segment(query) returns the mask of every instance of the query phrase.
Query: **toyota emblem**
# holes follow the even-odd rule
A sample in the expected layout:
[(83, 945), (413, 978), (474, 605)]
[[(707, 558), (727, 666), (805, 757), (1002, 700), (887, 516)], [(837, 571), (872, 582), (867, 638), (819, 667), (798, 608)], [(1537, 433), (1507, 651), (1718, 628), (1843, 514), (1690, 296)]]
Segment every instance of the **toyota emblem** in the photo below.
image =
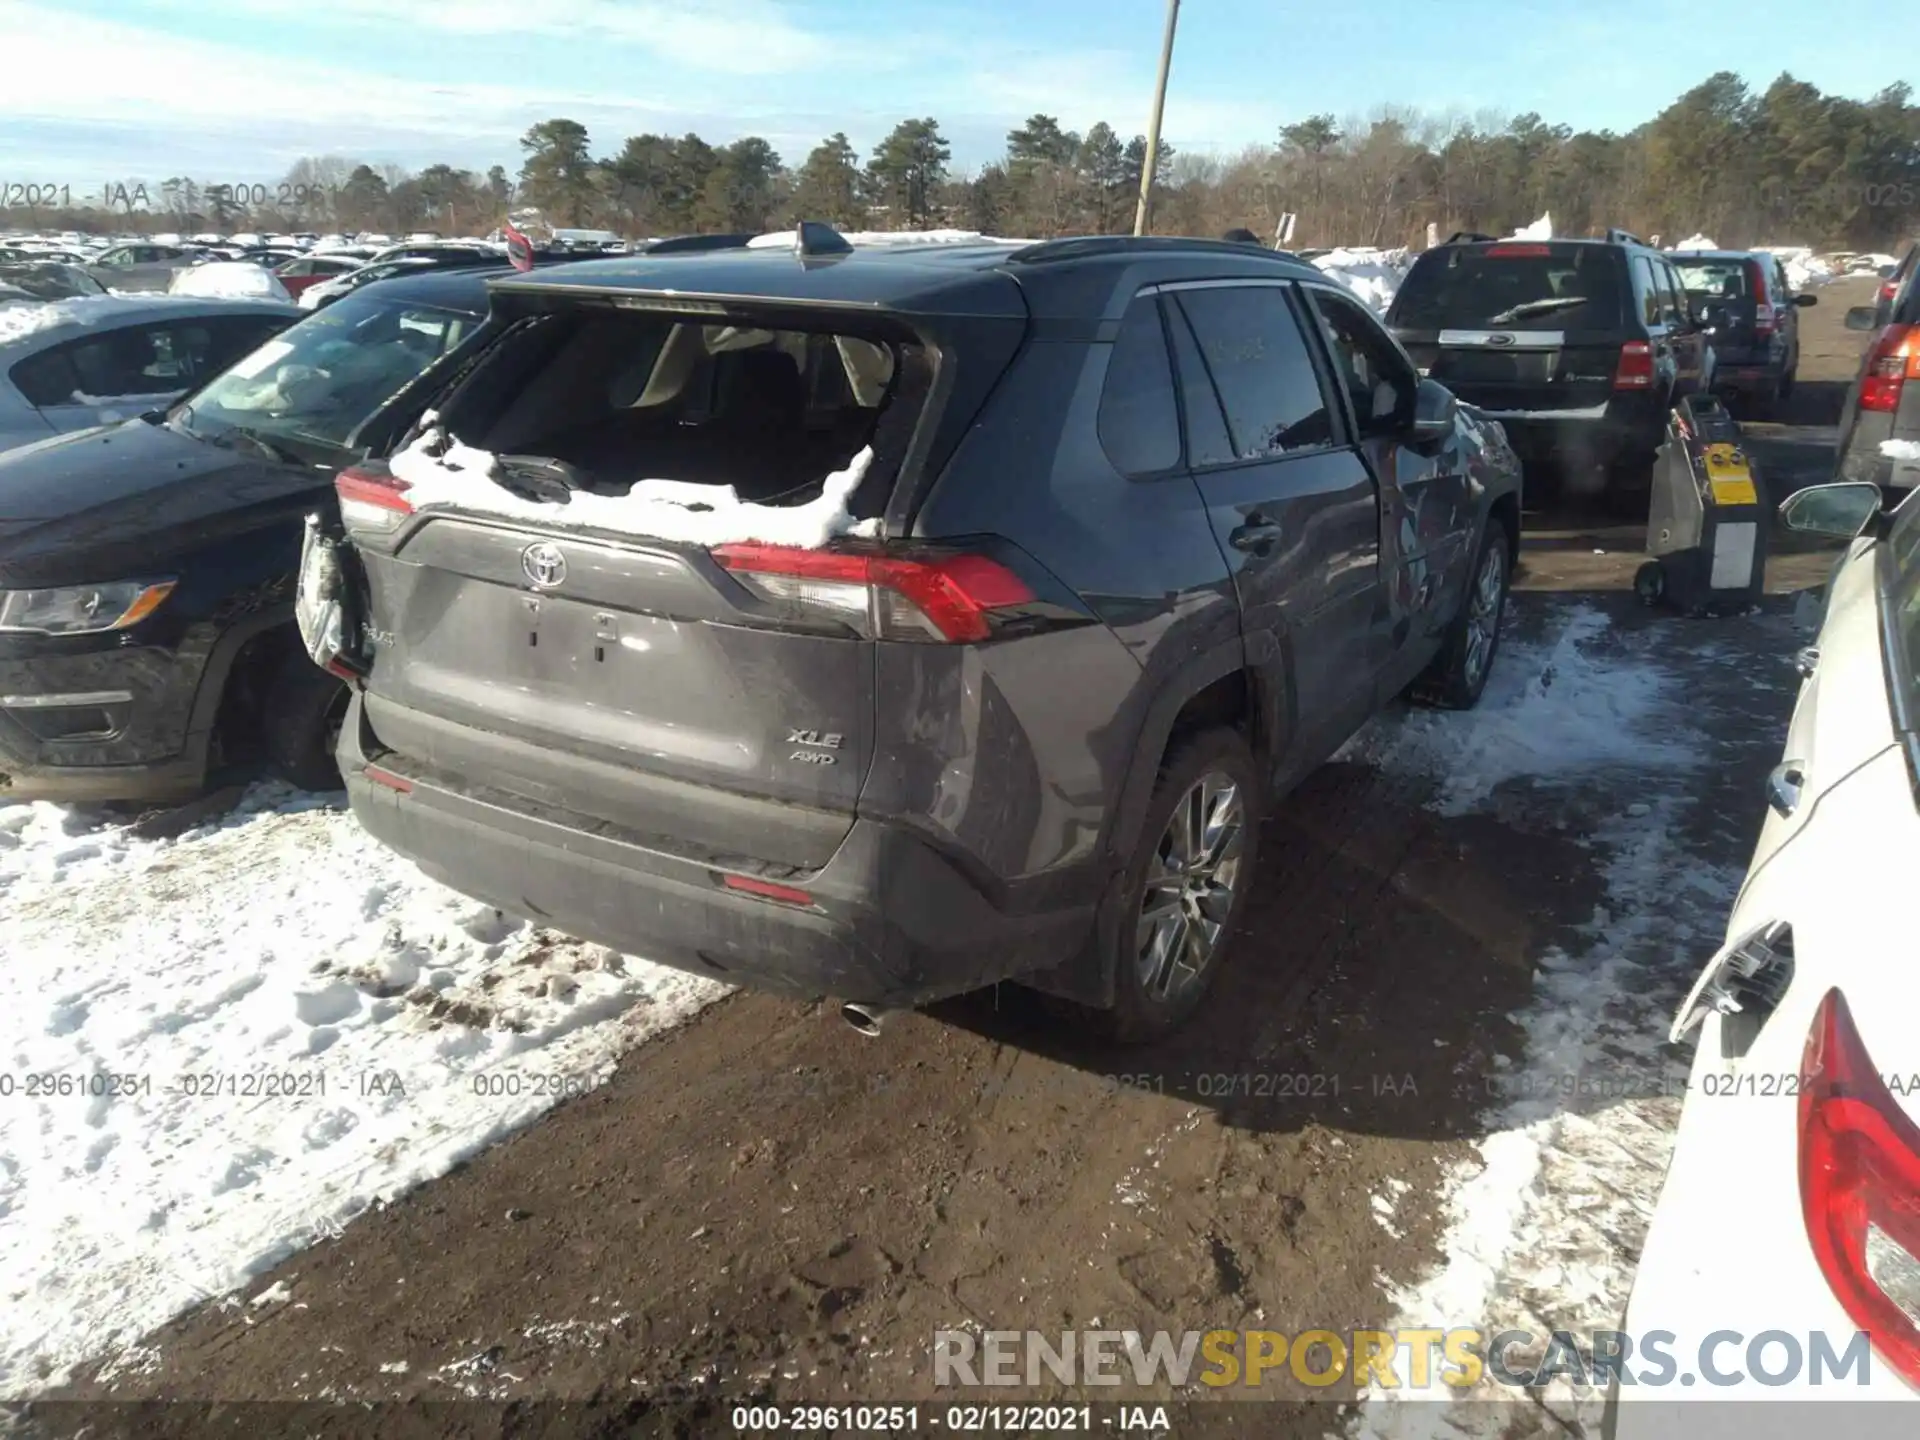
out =
[(1515, 338), (1512, 334), (1502, 333), (1495, 333), (1487, 336), (1487, 343), (1492, 346), (1512, 346), (1515, 342)]
[(525, 547), (521, 556), (523, 571), (533, 585), (540, 588), (553, 588), (563, 583), (566, 577), (567, 565), (564, 555), (555, 545), (547, 542), (538, 542)]

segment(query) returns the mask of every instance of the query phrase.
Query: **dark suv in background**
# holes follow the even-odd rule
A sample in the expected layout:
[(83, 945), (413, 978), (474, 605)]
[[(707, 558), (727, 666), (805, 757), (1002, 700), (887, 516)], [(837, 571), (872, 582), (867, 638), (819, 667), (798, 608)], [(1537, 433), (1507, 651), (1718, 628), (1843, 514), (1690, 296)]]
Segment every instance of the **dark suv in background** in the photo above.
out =
[(1715, 357), (1713, 389), (1750, 418), (1770, 421), (1794, 388), (1800, 355), (1798, 310), (1817, 304), (1818, 297), (1810, 292), (1794, 293), (1783, 264), (1772, 253), (1739, 251), (1679, 251), (1671, 257), (1693, 309), (1704, 318)]
[(1915, 246), (1894, 279), (1885, 283), (1875, 305), (1851, 308), (1845, 317), (1847, 328), (1871, 333), (1858, 374), (1844, 404), (1841, 420), (1839, 479), (1872, 482), (1891, 489), (1908, 490), (1920, 485), (1920, 263), (1920, 245)]
[(333, 477), (344, 464), (383, 449), (410, 427), (435, 384), (477, 341), (486, 315), (485, 288), (476, 275), (427, 276), (370, 288), (279, 333), (169, 409), (0, 454), (0, 802), (35, 798), (162, 802), (189, 797), (226, 764), (264, 757), (294, 782), (313, 789), (337, 786), (332, 729), (345, 709), (345, 687), (306, 661), (292, 620), (304, 517), (319, 504), (331, 508)]
[(1404, 280), (1385, 319), (1422, 371), (1504, 424), (1523, 460), (1556, 469), (1582, 488), (1605, 488), (1634, 503), (1646, 497), (1654, 452), (1663, 440), (1669, 411), (1680, 398), (1709, 387), (1714, 362), (1703, 315), (1694, 312), (1670, 257), (1622, 231), (1610, 231), (1605, 239), (1502, 240), (1462, 233), (1423, 253)]
[(348, 549), (316, 534), (302, 578), (302, 627), (319, 660), (359, 675), (339, 757), (361, 823), (434, 876), (506, 911), (706, 976), (849, 1002), (847, 1018), (871, 1033), (881, 1013), (1016, 976), (1097, 1010), (1125, 1038), (1164, 1033), (1200, 1003), (1243, 912), (1265, 807), (1409, 686), (1444, 704), (1472, 705), (1491, 666), (1519, 528), (1518, 467), (1499, 430), (1456, 406), (1347, 292), (1308, 264), (1243, 245), (1145, 238), (860, 248), (808, 226), (799, 246), (592, 262), (492, 284), (494, 322), (508, 327), (406, 452), (338, 479)]

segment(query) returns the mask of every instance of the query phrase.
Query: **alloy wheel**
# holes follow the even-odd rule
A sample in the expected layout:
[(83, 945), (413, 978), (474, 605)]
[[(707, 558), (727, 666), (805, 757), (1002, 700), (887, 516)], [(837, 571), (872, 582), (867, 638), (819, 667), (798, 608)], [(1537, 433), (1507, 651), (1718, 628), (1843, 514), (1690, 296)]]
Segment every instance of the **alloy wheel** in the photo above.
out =
[(1177, 1001), (1198, 985), (1218, 951), (1240, 879), (1245, 811), (1239, 785), (1225, 772), (1211, 771), (1196, 780), (1176, 804), (1149, 864), (1137, 926), (1137, 969), (1146, 997), (1159, 1004)]

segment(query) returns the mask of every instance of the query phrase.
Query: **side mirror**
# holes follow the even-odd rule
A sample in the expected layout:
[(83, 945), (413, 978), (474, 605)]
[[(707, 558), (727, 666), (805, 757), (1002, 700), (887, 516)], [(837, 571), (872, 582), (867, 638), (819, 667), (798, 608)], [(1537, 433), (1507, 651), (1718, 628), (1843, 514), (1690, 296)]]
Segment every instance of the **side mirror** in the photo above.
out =
[(1800, 489), (1780, 505), (1778, 515), (1789, 531), (1851, 541), (1881, 511), (1883, 499), (1879, 485), (1865, 482), (1839, 482)]
[(1819, 298), (1816, 294), (1809, 292), (1802, 292), (1795, 295), (1792, 302), (1796, 308), (1808, 308), (1819, 304)]
[(1410, 430), (1410, 442), (1416, 446), (1439, 445), (1453, 433), (1458, 409), (1458, 399), (1447, 387), (1429, 378), (1422, 378), (1417, 387)]
[(1844, 318), (1845, 329), (1856, 331), (1871, 331), (1876, 328), (1875, 322), (1877, 313), (1876, 307), (1856, 306), (1849, 308)]

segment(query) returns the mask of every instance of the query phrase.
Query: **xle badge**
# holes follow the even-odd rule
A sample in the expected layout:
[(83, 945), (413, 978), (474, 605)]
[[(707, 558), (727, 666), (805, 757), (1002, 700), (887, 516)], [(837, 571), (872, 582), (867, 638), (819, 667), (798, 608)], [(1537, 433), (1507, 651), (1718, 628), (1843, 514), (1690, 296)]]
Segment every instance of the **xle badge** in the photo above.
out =
[(809, 748), (797, 749), (790, 755), (790, 759), (813, 765), (832, 765), (837, 763), (836, 757), (823, 751), (837, 750), (843, 746), (843, 736), (838, 733), (820, 731), (816, 729), (791, 729), (786, 743)]

